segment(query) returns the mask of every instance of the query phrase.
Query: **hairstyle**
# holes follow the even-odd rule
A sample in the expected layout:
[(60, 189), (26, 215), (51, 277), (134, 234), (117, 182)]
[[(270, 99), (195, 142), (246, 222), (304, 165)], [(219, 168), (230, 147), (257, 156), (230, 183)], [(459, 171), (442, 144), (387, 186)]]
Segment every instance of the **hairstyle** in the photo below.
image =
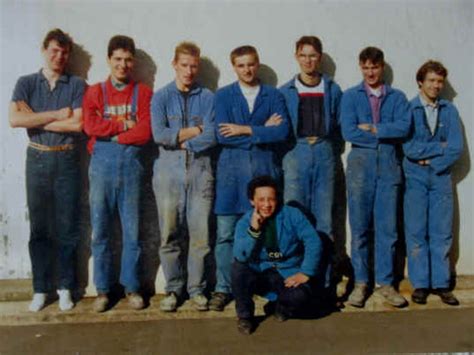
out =
[(115, 50), (120, 49), (130, 52), (134, 57), (136, 52), (135, 45), (133, 39), (127, 36), (121, 35), (116, 35), (111, 38), (108, 45), (108, 57), (110, 58)]
[(273, 177), (265, 175), (266, 176), (260, 176), (256, 177), (249, 182), (247, 186), (247, 195), (250, 200), (252, 200), (254, 196), (255, 192), (256, 189), (260, 187), (270, 187), (274, 189), (277, 195), (279, 194), (279, 190), (278, 185), (276, 181)]
[(309, 45), (313, 47), (319, 54), (322, 54), (323, 49), (321, 40), (318, 37), (314, 36), (302, 36), (296, 43), (295, 48), (295, 52), (296, 52), (305, 45)]
[(183, 41), (178, 44), (175, 48), (175, 52), (173, 61), (177, 61), (178, 59), (180, 54), (189, 55), (199, 58), (200, 56), (200, 49), (195, 43), (187, 41)]
[(63, 32), (61, 29), (57, 28), (48, 32), (45, 37), (43, 41), (43, 49), (47, 49), (49, 45), (50, 42), (54, 40), (58, 42), (59, 46), (63, 48), (67, 48), (72, 51), (73, 41), (71, 37), (70, 37), (68, 33)]
[(364, 63), (367, 61), (373, 62), (371, 63), (375, 64), (384, 64), (384, 55), (383, 51), (376, 47), (366, 47), (360, 52), (359, 57), (359, 63)]
[(444, 66), (443, 64), (437, 61), (431, 60), (429, 60), (423, 64), (418, 70), (416, 74), (416, 79), (417, 83), (422, 82), (423, 82), (426, 76), (429, 72), (433, 72), (445, 78), (448, 76), (448, 71)]
[(259, 61), (259, 57), (256, 48), (252, 46), (248, 45), (244, 45), (236, 48), (230, 53), (230, 59), (232, 64), (234, 64), (236, 58), (245, 55), (253, 55), (256, 59), (258, 63)]

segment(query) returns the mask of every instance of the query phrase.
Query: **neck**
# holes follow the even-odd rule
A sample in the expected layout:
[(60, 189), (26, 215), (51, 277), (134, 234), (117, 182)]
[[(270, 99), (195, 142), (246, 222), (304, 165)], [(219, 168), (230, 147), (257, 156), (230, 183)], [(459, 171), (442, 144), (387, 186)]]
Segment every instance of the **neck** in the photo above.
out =
[(42, 71), (43, 74), (49, 82), (56, 82), (62, 74), (62, 72), (55, 71), (50, 69), (51, 68), (44, 67)]
[(376, 90), (382, 87), (383, 86), (383, 82), (381, 82), (371, 85), (366, 82), (366, 85), (370, 88), (374, 90)]
[(247, 83), (239, 80), (239, 84), (244, 87), (249, 88), (254, 88), (258, 86), (259, 84), (259, 83), (258, 79), (256, 79), (251, 83)]
[(421, 91), (420, 90), (420, 94), (426, 103), (427, 102), (429, 104), (435, 104), (437, 100), (437, 98), (433, 99), (428, 97)]
[(314, 86), (318, 85), (321, 81), (321, 76), (318, 72), (310, 73), (303, 73), (303, 72), (299, 74), (299, 79), (306, 85), (310, 86)]
[(187, 92), (191, 91), (191, 89), (194, 83), (193, 83), (190, 85), (185, 85), (181, 82), (177, 80), (175, 80), (176, 86), (178, 90), (183, 92)]
[(129, 83), (130, 82), (130, 78), (128, 77), (124, 79), (120, 79), (120, 80), (116, 78), (113, 76), (111, 76), (111, 80), (113, 83), (121, 85), (125, 85)]

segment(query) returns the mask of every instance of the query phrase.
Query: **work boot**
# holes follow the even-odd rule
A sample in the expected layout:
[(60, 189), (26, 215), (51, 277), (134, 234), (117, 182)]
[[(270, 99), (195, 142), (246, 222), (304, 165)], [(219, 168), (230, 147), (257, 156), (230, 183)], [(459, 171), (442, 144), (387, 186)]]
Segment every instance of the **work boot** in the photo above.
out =
[(136, 310), (140, 310), (144, 308), (144, 301), (142, 297), (139, 293), (135, 292), (132, 292), (127, 294), (128, 304), (131, 309)]
[(46, 302), (47, 294), (45, 293), (34, 293), (32, 300), (29, 306), (29, 310), (32, 312), (37, 312), (41, 310), (45, 306)]
[(364, 307), (368, 292), (368, 287), (366, 283), (356, 283), (353, 290), (350, 295), (348, 299), (348, 303), (353, 306), (359, 308)]
[(377, 293), (383, 296), (388, 303), (395, 307), (401, 308), (406, 306), (409, 304), (408, 303), (405, 298), (398, 293), (392, 285), (383, 285), (377, 289)]
[(93, 304), (93, 308), (95, 312), (100, 313), (106, 311), (109, 305), (109, 299), (106, 293), (99, 293), (95, 300)]
[(74, 303), (73, 303), (70, 290), (64, 289), (60, 289), (62, 290), (57, 290), (57, 293), (59, 297), (59, 307), (61, 311), (66, 311), (70, 310), (74, 307)]
[(433, 289), (433, 294), (438, 295), (443, 303), (453, 306), (455, 306), (459, 305), (459, 301), (458, 300), (449, 289), (445, 288), (436, 288), (438, 289)]
[(165, 298), (162, 299), (160, 303), (160, 310), (166, 312), (172, 312), (176, 311), (177, 307), (177, 303), (178, 301), (177, 296), (175, 292), (170, 292), (166, 294)]
[(426, 288), (416, 288), (413, 292), (411, 296), (411, 300), (415, 303), (420, 304), (426, 304), (427, 302), (427, 298), (429, 294), (429, 290)]
[(203, 294), (199, 293), (191, 298), (190, 300), (193, 307), (195, 309), (199, 311), (208, 311), (209, 309), (208, 304), (208, 300)]
[(237, 327), (239, 332), (242, 334), (246, 335), (250, 335), (253, 331), (254, 330), (252, 318), (239, 318), (238, 321)]
[(216, 292), (212, 294), (212, 298), (209, 302), (209, 309), (215, 311), (223, 311), (225, 307), (230, 301), (231, 299), (230, 294), (221, 292)]

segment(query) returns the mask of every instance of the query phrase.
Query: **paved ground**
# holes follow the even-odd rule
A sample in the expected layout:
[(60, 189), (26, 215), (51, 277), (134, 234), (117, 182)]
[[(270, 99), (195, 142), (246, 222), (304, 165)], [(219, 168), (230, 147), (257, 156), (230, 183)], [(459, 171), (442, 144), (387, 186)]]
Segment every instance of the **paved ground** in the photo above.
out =
[(341, 354), (375, 353), (426, 352), (463, 352), (474, 351), (474, 309), (440, 309), (408, 312), (387, 312), (337, 313), (318, 320), (290, 320), (284, 323), (279, 323), (272, 318), (265, 319), (253, 335), (245, 336), (237, 332), (234, 318), (160, 320), (156, 321), (68, 324), (46, 324), (30, 326), (0, 327), (0, 354), (74, 354), (109, 353), (118, 354), (125, 353), (148, 354), (313, 354), (318, 353)]

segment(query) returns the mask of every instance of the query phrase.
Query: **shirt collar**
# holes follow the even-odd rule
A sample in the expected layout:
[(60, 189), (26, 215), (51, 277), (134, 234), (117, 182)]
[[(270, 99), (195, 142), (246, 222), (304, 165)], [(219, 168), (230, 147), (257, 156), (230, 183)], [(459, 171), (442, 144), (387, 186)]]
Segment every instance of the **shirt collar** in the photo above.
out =
[(438, 99), (433, 103), (431, 103), (427, 102), (421, 94), (418, 95), (421, 103), (424, 108), (430, 108), (437, 109), (439, 105), (439, 101)]
[(385, 85), (383, 84), (381, 85), (380, 90), (380, 94), (381, 95), (377, 96), (373, 94), (371, 89), (368, 84), (364, 82), (363, 84), (366, 92), (369, 97), (376, 97), (380, 99), (381, 98), (385, 95), (386, 91)]
[[(63, 73), (58, 79), (57, 81), (64, 82), (68, 82), (69, 80), (69, 75), (65, 73)], [(43, 73), (43, 69), (42, 67), (39, 71), (39, 75), (41, 80), (43, 81), (47, 81), (47, 79)]]

